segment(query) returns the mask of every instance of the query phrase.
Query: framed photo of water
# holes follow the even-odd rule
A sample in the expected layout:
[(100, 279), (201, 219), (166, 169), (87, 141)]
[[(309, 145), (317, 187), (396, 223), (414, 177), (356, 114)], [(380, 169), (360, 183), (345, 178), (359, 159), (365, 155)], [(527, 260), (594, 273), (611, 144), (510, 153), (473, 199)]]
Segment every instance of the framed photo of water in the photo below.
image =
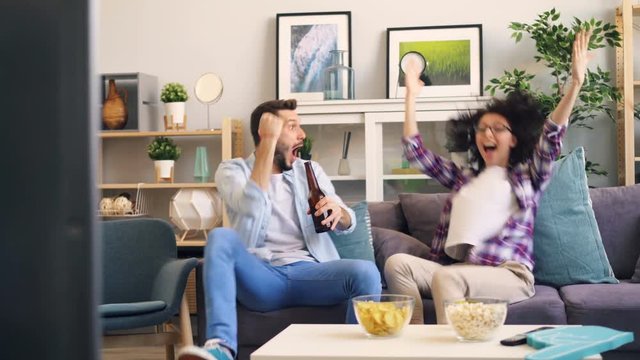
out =
[(403, 67), (411, 61), (417, 61), (422, 70), (420, 78), (425, 85), (418, 97), (482, 96), (482, 25), (478, 24), (467, 25), (394, 28), (387, 28), (387, 98), (404, 98), (406, 93)]
[(276, 98), (281, 99), (294, 98), (298, 100), (307, 101), (323, 100), (323, 71), (332, 65), (332, 51), (337, 50), (347, 51), (346, 66), (351, 66), (351, 12), (322, 12), (320, 13), (293, 13), (277, 14), (276, 21), (277, 32), (276, 41)]

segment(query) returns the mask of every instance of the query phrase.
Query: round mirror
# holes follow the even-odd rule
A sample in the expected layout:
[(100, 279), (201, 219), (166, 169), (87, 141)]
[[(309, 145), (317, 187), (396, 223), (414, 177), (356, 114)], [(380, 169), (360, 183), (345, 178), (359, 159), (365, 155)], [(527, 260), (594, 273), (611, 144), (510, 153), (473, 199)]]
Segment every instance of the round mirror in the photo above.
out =
[(413, 59), (418, 64), (420, 73), (423, 73), (426, 67), (426, 61), (424, 57), (420, 53), (413, 51), (409, 51), (411, 52), (408, 52), (401, 58), (400, 63), (400, 67), (402, 71), (406, 73), (406, 68), (410, 60)]
[(195, 95), (197, 99), (201, 102), (205, 104), (210, 104), (214, 103), (218, 101), (222, 95), (223, 90), (223, 86), (222, 81), (218, 75), (211, 73), (206, 73), (200, 77), (197, 81), (195, 85)]
[(207, 129), (211, 130), (210, 121), (210, 105), (217, 102), (221, 98), (223, 91), (223, 83), (219, 76), (213, 73), (205, 73), (196, 81), (194, 92), (196, 97), (199, 101), (207, 106)]

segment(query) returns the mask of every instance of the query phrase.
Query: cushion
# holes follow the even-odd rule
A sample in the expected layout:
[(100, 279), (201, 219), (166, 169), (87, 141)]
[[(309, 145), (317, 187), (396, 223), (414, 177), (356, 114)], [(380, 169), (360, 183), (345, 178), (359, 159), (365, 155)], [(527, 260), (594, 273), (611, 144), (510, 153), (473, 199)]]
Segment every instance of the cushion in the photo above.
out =
[(371, 223), (367, 203), (363, 201), (356, 204), (351, 207), (355, 213), (356, 219), (356, 227), (350, 234), (338, 234), (330, 231), (330, 235), (339, 254), (342, 259), (359, 259), (375, 261), (373, 249), (373, 241), (371, 233)]
[(640, 283), (640, 258), (639, 258), (636, 264), (635, 268), (635, 272), (632, 277), (631, 280), (631, 282), (638, 283)]
[(391, 256), (398, 253), (404, 253), (424, 258), (427, 258), (430, 251), (429, 247), (423, 243), (407, 234), (394, 230), (373, 226), (372, 230), (375, 259), (376, 264), (382, 276), (382, 283), (386, 284), (384, 277), (384, 266), (387, 259)]
[(116, 303), (99, 305), (98, 310), (101, 317), (111, 317), (132, 316), (145, 314), (163, 310), (166, 308), (166, 302), (157, 300), (159, 301), (149, 301), (130, 303)]
[(590, 189), (590, 195), (595, 216), (599, 226), (600, 232), (605, 250), (615, 275), (619, 279), (630, 279), (634, 274), (638, 257), (640, 252), (640, 217), (640, 184), (632, 186), (620, 186)]
[(434, 194), (404, 193), (399, 194), (401, 207), (407, 221), (407, 225), (409, 234), (429, 246), (430, 246), (433, 238), (445, 203), (450, 194), (446, 193)]
[(534, 254), (535, 262), (534, 275), (537, 282), (557, 287), (571, 284), (586, 283), (617, 283), (605, 252), (589, 196), (585, 167), (584, 151), (580, 146), (564, 158), (555, 162), (551, 180), (541, 197), (534, 228)]

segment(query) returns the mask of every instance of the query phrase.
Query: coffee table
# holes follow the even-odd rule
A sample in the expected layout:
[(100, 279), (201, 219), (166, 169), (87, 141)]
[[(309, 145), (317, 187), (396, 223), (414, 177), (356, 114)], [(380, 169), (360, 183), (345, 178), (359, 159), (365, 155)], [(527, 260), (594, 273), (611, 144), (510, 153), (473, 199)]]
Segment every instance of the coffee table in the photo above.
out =
[[(325, 324), (292, 324), (250, 355), (252, 360), (282, 360), (289, 359), (312, 360), (380, 360), (384, 359), (423, 360), (444, 359), (448, 360), (509, 359), (522, 359), (526, 355), (536, 350), (526, 345), (510, 347), (500, 345), (498, 340), (540, 327), (540, 325), (506, 325), (501, 328), (493, 340), (486, 342), (458, 342), (450, 325), (409, 325), (400, 336), (393, 338), (368, 338), (363, 332), (359, 325)], [(598, 354), (585, 359), (602, 359)]]

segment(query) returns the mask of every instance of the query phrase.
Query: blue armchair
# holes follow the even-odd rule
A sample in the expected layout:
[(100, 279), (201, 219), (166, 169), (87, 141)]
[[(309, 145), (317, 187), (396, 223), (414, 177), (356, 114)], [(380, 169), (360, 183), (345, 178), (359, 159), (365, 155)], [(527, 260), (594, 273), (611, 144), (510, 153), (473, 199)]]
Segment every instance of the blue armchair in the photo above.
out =
[[(188, 276), (197, 264), (196, 258), (177, 259), (176, 239), (171, 226), (165, 221), (158, 219), (140, 218), (142, 219), (107, 221), (102, 223), (102, 274), (103, 282), (102, 301), (99, 310), (104, 334), (104, 348), (141, 345), (166, 345), (167, 359), (173, 359), (175, 344), (191, 345), (193, 341), (189, 312), (184, 292)], [(112, 331), (142, 328), (156, 326), (156, 333), (138, 334), (114, 335)], [(180, 325), (179, 330), (170, 323), (171, 317), (180, 312)]]

